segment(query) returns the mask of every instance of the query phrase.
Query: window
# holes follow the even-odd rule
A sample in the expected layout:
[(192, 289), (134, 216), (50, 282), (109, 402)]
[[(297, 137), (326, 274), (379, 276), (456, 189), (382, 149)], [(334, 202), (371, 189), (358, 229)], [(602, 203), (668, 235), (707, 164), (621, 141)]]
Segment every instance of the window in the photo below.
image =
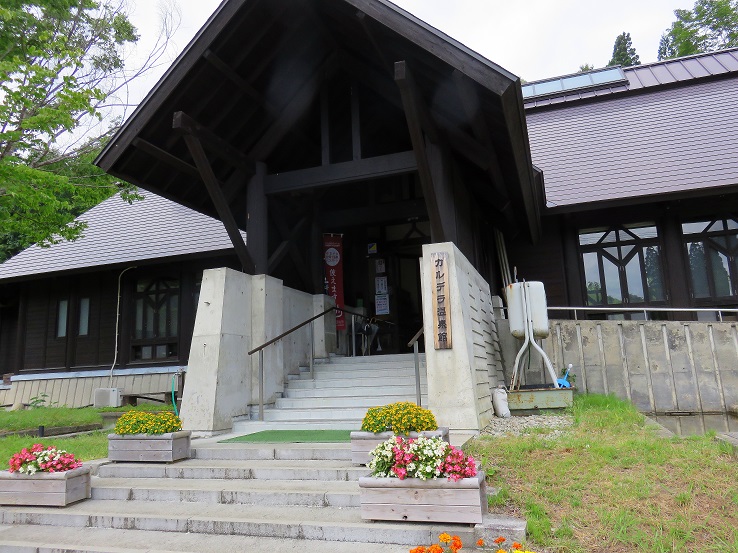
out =
[(689, 266), (691, 295), (699, 303), (709, 303), (713, 301), (738, 298), (738, 219), (729, 218), (683, 223), (682, 230)]
[(69, 303), (67, 299), (60, 299), (57, 304), (57, 317), (56, 338), (65, 338), (67, 335), (68, 313)]
[(137, 361), (175, 359), (178, 355), (179, 307), (179, 280), (175, 278), (157, 278), (155, 279), (139, 279), (136, 283), (136, 287), (134, 295), (134, 308), (132, 344), (132, 360)]
[(84, 297), (79, 299), (79, 317), (78, 336), (87, 336), (89, 333), (90, 305), (90, 297)]
[(652, 222), (632, 225), (619, 226), (602, 229), (592, 229), (580, 231), (579, 240), (583, 272), (585, 280), (585, 296), (587, 306), (641, 306), (665, 302), (665, 295), (660, 248), (656, 226)]

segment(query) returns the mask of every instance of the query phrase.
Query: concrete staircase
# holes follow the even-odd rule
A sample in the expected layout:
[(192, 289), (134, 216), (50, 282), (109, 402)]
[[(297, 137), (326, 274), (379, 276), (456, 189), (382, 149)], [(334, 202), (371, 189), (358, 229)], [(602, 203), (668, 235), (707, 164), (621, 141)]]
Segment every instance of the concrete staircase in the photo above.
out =
[[(459, 535), (467, 544), (473, 544), (480, 531), (465, 525), (369, 522), (360, 520), (358, 477), (368, 472), (365, 468), (351, 465), (349, 444), (219, 444), (212, 440), (197, 440), (193, 459), (171, 464), (128, 463), (102, 464), (96, 467), (91, 499), (63, 508), (5, 507), (0, 512), (0, 551), (11, 553), (51, 553), (71, 551), (86, 553), (238, 552), (252, 550), (280, 553), (299, 549), (311, 551), (360, 551), (372, 553), (406, 553), (411, 546), (433, 543), (439, 533), (445, 531)], [(524, 525), (517, 519), (489, 518), (485, 537), (501, 535), (518, 540), (523, 539)]]
[[(312, 379), (308, 367), (301, 367), (300, 374), (287, 380), (283, 396), (272, 406), (265, 408), (264, 421), (258, 421), (258, 409), (253, 409), (247, 420), (235, 419), (233, 429), (235, 433), (247, 433), (267, 429), (291, 428), (314, 429), (359, 429), (367, 408), (399, 401), (416, 401), (414, 356), (410, 354), (356, 357), (334, 357), (324, 360), (316, 360)], [(427, 406), (427, 386), (424, 354), (420, 354), (421, 393), (423, 404)]]

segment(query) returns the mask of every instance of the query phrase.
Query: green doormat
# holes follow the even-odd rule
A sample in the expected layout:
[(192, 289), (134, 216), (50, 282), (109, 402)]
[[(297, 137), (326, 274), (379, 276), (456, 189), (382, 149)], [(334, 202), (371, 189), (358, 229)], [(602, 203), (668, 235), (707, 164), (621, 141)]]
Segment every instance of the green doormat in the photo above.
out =
[(350, 430), (270, 430), (258, 432), (221, 441), (220, 443), (350, 443)]

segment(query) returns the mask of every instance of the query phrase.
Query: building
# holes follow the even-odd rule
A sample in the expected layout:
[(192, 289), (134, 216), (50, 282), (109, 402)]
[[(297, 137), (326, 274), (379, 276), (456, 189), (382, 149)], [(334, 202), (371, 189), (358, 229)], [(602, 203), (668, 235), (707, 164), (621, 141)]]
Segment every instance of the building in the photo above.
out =
[[(496, 294), (511, 280), (514, 266), (521, 278), (545, 282), (550, 305), (597, 307), (735, 307), (738, 303), (737, 224), (733, 207), (738, 196), (738, 121), (731, 103), (738, 90), (738, 49), (624, 69), (612, 68), (521, 85), (517, 77), (384, 0), (312, 0), (308, 2), (230, 0), (223, 3), (96, 161), (105, 170), (155, 193), (148, 219), (156, 222), (128, 235), (156, 237), (130, 245), (130, 255), (103, 256), (105, 245), (126, 243), (96, 235), (98, 227), (125, 228), (111, 200), (94, 209), (87, 239), (43, 251), (32, 248), (0, 267), (0, 365), (5, 373), (23, 374), (99, 370), (102, 386), (106, 367), (135, 368), (177, 367), (187, 364), (201, 270), (224, 266), (279, 280), (289, 294), (323, 295), (325, 284), (322, 235), (343, 235), (345, 304), (376, 311), (376, 261), (382, 259), (388, 291), (384, 352), (399, 352), (424, 321), (418, 260), (423, 245), (451, 241)], [(222, 221), (225, 231), (209, 218), (206, 231), (187, 221), (196, 213), (182, 210), (171, 222), (155, 213), (162, 197)], [(686, 313), (640, 313), (591, 309), (589, 318), (694, 317)], [(115, 316), (120, 281), (121, 317)], [(285, 329), (289, 312), (279, 318)]]

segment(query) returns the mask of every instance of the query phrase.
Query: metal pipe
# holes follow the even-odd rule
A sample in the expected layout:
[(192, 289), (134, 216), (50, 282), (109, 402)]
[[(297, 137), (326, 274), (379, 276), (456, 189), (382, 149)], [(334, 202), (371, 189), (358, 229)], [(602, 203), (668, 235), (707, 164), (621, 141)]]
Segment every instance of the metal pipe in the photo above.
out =
[(259, 351), (259, 421), (264, 421), (264, 379), (263, 356), (263, 349)]
[(310, 370), (310, 379), (313, 379), (314, 375), (314, 358), (315, 354), (314, 347), (314, 324), (312, 321), (310, 324), (310, 345), (311, 343), (310, 364), (309, 366)]
[(118, 277), (117, 298), (116, 316), (115, 335), (115, 349), (113, 362), (111, 366), (109, 378), (109, 383), (108, 387), (112, 388), (113, 375), (115, 364), (116, 366), (119, 350), (118, 346), (119, 340), (120, 305), (121, 301), (121, 280), (124, 273), (128, 271), (136, 268), (136, 266), (132, 266), (122, 270)]

